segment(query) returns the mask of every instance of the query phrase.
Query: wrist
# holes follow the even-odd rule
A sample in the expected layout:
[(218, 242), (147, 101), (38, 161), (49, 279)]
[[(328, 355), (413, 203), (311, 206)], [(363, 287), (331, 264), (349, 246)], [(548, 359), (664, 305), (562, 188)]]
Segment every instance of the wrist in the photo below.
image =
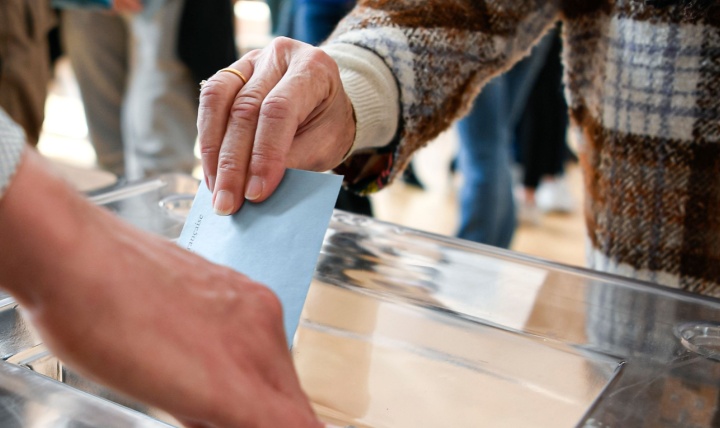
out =
[(329, 44), (322, 49), (335, 60), (340, 70), (340, 75), (343, 87), (352, 105), (355, 128), (355, 137), (350, 152), (377, 147), (383, 147), (392, 141), (397, 131), (399, 120), (399, 93), (395, 79), (391, 71), (381, 58), (371, 51), (354, 45), (344, 44)]

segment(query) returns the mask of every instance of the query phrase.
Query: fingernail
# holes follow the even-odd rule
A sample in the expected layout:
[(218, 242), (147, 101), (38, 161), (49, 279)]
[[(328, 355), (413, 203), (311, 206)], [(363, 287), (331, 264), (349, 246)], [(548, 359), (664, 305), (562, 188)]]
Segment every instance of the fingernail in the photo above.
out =
[(215, 197), (214, 210), (216, 214), (225, 216), (231, 214), (233, 209), (234, 201), (233, 195), (230, 191), (222, 190), (217, 193)]
[(208, 187), (211, 192), (215, 191), (214, 190), (216, 176), (208, 176), (207, 179)]
[(258, 199), (261, 195), (263, 190), (263, 180), (256, 176), (252, 176), (250, 179), (246, 188), (245, 198), (251, 201)]

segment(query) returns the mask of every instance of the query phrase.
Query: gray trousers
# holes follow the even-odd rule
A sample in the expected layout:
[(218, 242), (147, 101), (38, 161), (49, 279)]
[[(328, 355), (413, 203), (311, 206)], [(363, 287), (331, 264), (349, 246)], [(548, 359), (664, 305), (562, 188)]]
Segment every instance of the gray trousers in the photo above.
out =
[(63, 15), (62, 30), (65, 43), (80, 89), (85, 109), (90, 137), (101, 167), (118, 175), (133, 180), (168, 172), (191, 172), (196, 162), (193, 149), (197, 135), (198, 83), (193, 81), (189, 70), (177, 57), (177, 45), (178, 28), (184, 0), (148, 0), (144, 12), (133, 15), (118, 15), (103, 11), (85, 10), (66, 10)]

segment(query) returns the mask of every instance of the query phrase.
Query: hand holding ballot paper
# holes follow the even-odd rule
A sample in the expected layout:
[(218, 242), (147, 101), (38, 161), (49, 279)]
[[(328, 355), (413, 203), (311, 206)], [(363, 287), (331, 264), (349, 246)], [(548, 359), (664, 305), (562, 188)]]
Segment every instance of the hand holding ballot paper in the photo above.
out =
[(353, 107), (343, 87), (337, 64), (319, 49), (303, 43), (279, 37), (267, 48), (250, 52), (230, 67), (219, 71), (202, 84), (198, 122), (199, 139), (206, 185), (213, 194), (212, 203), (217, 213), (225, 215), (235, 213), (246, 200), (260, 202), (271, 196), (280, 182), (287, 167), (313, 171), (327, 171), (337, 166), (350, 151), (355, 135), (355, 121)]

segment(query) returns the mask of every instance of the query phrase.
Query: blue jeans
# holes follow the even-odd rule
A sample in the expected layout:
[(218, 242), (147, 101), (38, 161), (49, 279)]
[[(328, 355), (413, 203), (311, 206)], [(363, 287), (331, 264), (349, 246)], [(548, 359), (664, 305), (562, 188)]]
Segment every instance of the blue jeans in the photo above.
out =
[(475, 100), (471, 112), (457, 123), (460, 140), (458, 159), (458, 171), (465, 177), (460, 193), (460, 225), (457, 237), (503, 248), (509, 247), (517, 224), (512, 187), (511, 169), (513, 130), (522, 110), (533, 82), (544, 62), (552, 40), (546, 35), (533, 50), (530, 56), (517, 64), (514, 68), (490, 81)]
[(308, 0), (294, 0), (294, 5), (293, 38), (314, 45), (318, 45), (326, 39), (334, 29), (339, 21), (350, 11), (355, 4), (355, 0), (338, 1)]

